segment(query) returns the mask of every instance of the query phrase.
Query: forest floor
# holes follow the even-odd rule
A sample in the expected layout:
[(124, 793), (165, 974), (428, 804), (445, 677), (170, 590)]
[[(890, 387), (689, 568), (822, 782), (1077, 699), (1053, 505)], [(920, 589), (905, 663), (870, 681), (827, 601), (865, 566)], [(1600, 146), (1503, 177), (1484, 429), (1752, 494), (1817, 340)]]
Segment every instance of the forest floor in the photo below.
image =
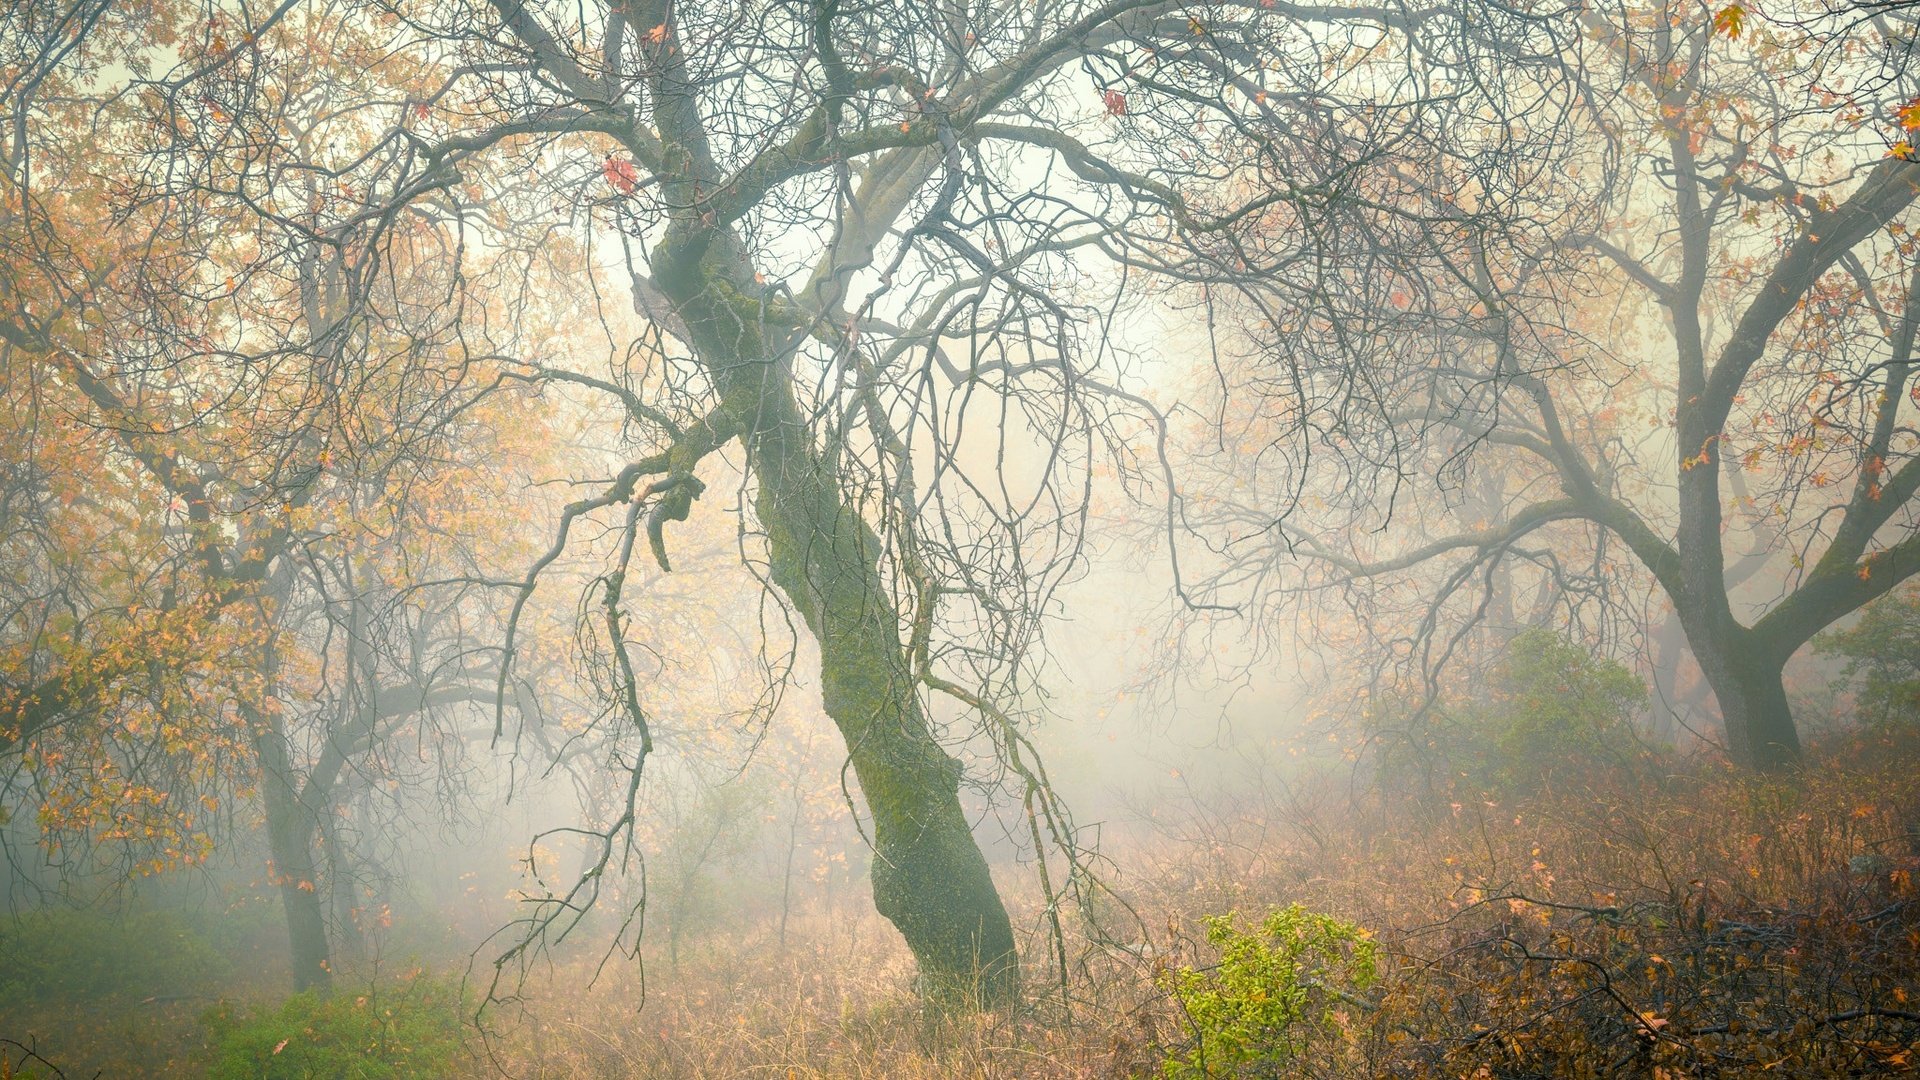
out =
[[(334, 1023), (314, 1013), (256, 1014), (247, 1039), (216, 1041), (248, 1018), (244, 1009), (159, 999), (38, 1008), (0, 1001), (0, 1035), (32, 1043), (68, 1076), (213, 1075), (826, 1078), (1203, 1076), (1604, 1077), (1884, 1076), (1920, 1069), (1919, 757), (1910, 737), (1879, 734), (1832, 740), (1796, 778), (1750, 778), (1705, 761), (1540, 775), (1529, 793), (1356, 794), (1346, 776), (1221, 808), (1168, 808), (1167, 840), (1109, 856), (1126, 872), (1114, 882), (1140, 920), (1103, 904), (1105, 932), (1068, 920), (1064, 993), (1058, 954), (1030, 885), (1005, 879), (1025, 941), (1027, 1004), (1015, 1011), (932, 1010), (914, 995), (911, 959), (887, 926), (868, 911), (815, 912), (793, 922), (784, 948), (767, 933), (710, 937), (687, 944), (677, 964), (614, 960), (593, 980), (600, 953), (588, 949), (537, 970), (516, 1002), (489, 1009), (484, 1034), (462, 1019), (456, 990), (440, 993), (441, 1024), (410, 1028), (405, 995), (342, 980), (337, 1009), (365, 1011), (363, 1058), (413, 1037), (440, 1049), (388, 1052), (387, 1071), (332, 1072), (299, 1054)], [(1305, 978), (1284, 986), (1236, 977), (1204, 935), (1203, 916), (1237, 911), (1244, 931), (1268, 911), (1294, 904), (1367, 931), (1375, 979), (1335, 962), (1306, 963)], [(225, 992), (245, 1002), (272, 999), (262, 967)]]

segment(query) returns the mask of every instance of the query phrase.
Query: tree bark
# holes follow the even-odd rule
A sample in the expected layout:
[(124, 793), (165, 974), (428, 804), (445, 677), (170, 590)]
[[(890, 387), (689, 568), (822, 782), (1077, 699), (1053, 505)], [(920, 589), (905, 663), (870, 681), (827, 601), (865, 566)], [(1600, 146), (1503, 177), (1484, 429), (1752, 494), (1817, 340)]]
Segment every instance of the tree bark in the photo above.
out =
[(1785, 772), (1801, 762), (1801, 746), (1782, 681), (1786, 657), (1764, 647), (1751, 631), (1737, 625), (1715, 627), (1686, 624), (1687, 636), (1707, 683), (1713, 689), (1723, 720), (1729, 754), (1736, 764), (1761, 772)]
[(865, 521), (840, 499), (836, 478), (798, 423), (779, 423), (755, 433), (749, 448), (760, 476), (756, 511), (769, 537), (772, 577), (820, 644), (824, 706), (845, 739), (873, 824), (872, 886), (876, 907), (902, 934), (933, 989), (971, 994), (987, 1004), (1005, 1002), (1018, 994), (1018, 970), (1010, 922), (958, 799), (961, 765), (934, 740), (908, 666), (897, 617), (879, 570), (879, 541)]
[(755, 511), (767, 536), (771, 579), (805, 623), (820, 648), (823, 706), (841, 733), (873, 823), (872, 886), (876, 909), (900, 930), (931, 993), (994, 1005), (1018, 998), (1019, 970), (1010, 921), (957, 795), (963, 767), (933, 737), (900, 631), (900, 615), (883, 576), (880, 539), (861, 514), (842, 497), (839, 470), (817, 443), (794, 395), (790, 353), (756, 301), (752, 265), (731, 235), (722, 230), (702, 241), (703, 254), (688, 254), (672, 239), (655, 249), (656, 282), (672, 301), (742, 438), (756, 482)]
[[(325, 851), (327, 891), (333, 910), (334, 937), (344, 961), (350, 964), (366, 959), (366, 938), (355, 915), (363, 909), (363, 898), (357, 895), (360, 884), (355, 868), (353, 855), (342, 845), (338, 829), (330, 825), (331, 814), (320, 813), (312, 815)], [(332, 806), (344, 802), (344, 797), (329, 800)]]
[(293, 780), (291, 765), (277, 721), (257, 716), (255, 741), (262, 772), (263, 799), (266, 809), (272, 878), (279, 887), (288, 928), (293, 982), (296, 993), (311, 989), (323, 994), (331, 991), (329, 947), (313, 843), (316, 825)]

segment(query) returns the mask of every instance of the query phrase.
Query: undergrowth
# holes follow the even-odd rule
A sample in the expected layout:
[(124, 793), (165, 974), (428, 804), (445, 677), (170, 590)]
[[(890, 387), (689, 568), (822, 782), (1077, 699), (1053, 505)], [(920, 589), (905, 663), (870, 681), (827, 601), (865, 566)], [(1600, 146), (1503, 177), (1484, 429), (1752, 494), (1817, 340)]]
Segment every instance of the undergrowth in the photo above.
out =
[(458, 986), (418, 976), (407, 982), (389, 985), (373, 984), (323, 997), (311, 991), (295, 995), (276, 1007), (239, 1011), (223, 1002), (203, 1017), (214, 1048), (207, 1080), (433, 1080), (462, 1070), (465, 1011)]
[(457, 1050), (483, 1042), (447, 985), (425, 982), (382, 1005), (352, 993), (214, 1015), (199, 1058), (148, 1069), (154, 1075), (393, 1075), (560, 1077), (988, 1078), (1226, 1076), (1457, 1078), (1583, 1077), (1730, 1078), (1886, 1076), (1920, 1065), (1920, 906), (1915, 891), (1920, 785), (1913, 734), (1886, 726), (1814, 747), (1808, 767), (1794, 778), (1754, 778), (1705, 760), (1623, 770), (1566, 770), (1535, 790), (1461, 783), (1409, 797), (1339, 776), (1183, 809), (1174, 841), (1142, 842), (1108, 852), (1126, 873), (1114, 882), (1146, 926), (1068, 924), (1069, 993), (1059, 993), (1038, 902), (1017, 890), (1011, 898), (1029, 968), (1029, 1004), (1012, 1012), (951, 1014), (915, 999), (911, 959), (887, 925), (857, 902), (794, 917), (785, 949), (767, 928), (708, 937), (673, 966), (655, 941), (642, 964), (614, 962), (593, 981), (599, 950), (556, 956), (511, 1005), (490, 1008), (483, 1055)]

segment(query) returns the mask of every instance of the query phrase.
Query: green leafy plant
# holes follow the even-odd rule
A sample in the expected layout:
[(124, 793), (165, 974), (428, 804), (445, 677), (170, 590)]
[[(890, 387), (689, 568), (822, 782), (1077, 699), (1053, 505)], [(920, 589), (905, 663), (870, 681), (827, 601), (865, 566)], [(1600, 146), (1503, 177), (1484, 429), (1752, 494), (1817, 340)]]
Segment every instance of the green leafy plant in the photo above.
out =
[(226, 973), (227, 962), (205, 939), (179, 918), (166, 912), (146, 912), (124, 915), (72, 909), (48, 909), (22, 913), (16, 918), (0, 920), (0, 1002), (57, 1004), (104, 998), (141, 998), (157, 994), (187, 994), (211, 985)]
[(291, 997), (278, 1007), (238, 1016), (226, 1007), (216, 1008), (204, 1018), (216, 1046), (208, 1080), (318, 1080), (325, 1077), (348, 1080), (428, 1080), (452, 1074), (462, 1046), (463, 1008), (458, 987), (422, 977), (405, 984), (321, 997), (310, 991)]
[(1847, 662), (1837, 686), (1855, 688), (1857, 713), (1861, 721), (1872, 726), (1912, 722), (1920, 718), (1920, 588), (1910, 588), (1890, 593), (1868, 606), (1854, 626), (1821, 635), (1815, 642), (1818, 652), (1843, 657)]
[(1557, 773), (1623, 769), (1649, 757), (1656, 749), (1639, 740), (1631, 721), (1649, 700), (1645, 683), (1629, 668), (1545, 628), (1532, 628), (1516, 634), (1470, 686), (1449, 686), (1423, 710), (1414, 700), (1390, 697), (1371, 706), (1366, 725), (1381, 736), (1381, 777), (1389, 787), (1447, 792), (1462, 782), (1475, 791), (1522, 795), (1538, 790)]
[(1166, 1061), (1163, 1073), (1172, 1080), (1250, 1076), (1275, 1076), (1306, 1049), (1313, 1037), (1335, 1033), (1341, 1004), (1362, 1004), (1357, 995), (1374, 984), (1378, 976), (1377, 946), (1363, 927), (1294, 905), (1270, 911), (1255, 933), (1240, 930), (1236, 914), (1209, 916), (1205, 919), (1207, 942), (1219, 951), (1219, 963), (1207, 968), (1180, 967), (1167, 972), (1162, 982), (1180, 1004), (1195, 1034), (1190, 1047)]
[(1631, 716), (1647, 703), (1646, 685), (1624, 665), (1598, 656), (1551, 631), (1535, 627), (1514, 637), (1494, 674), (1491, 698), (1480, 719), (1502, 781), (1510, 786), (1557, 763), (1589, 763), (1617, 757), (1627, 743)]

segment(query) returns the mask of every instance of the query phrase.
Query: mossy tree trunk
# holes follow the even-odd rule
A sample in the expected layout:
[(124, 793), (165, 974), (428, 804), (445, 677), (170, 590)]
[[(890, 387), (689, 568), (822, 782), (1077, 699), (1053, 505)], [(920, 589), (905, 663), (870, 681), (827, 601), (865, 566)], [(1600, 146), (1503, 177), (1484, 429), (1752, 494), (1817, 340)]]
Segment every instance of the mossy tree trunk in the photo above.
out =
[(957, 794), (963, 768), (933, 737), (901, 634), (901, 617), (883, 576), (881, 543), (873, 528), (843, 496), (837, 465), (818, 444), (794, 397), (792, 364), (751, 311), (751, 267), (736, 247), (688, 267), (657, 255), (658, 279), (690, 332), (692, 343), (743, 439), (757, 487), (754, 506), (767, 538), (772, 581), (802, 618), (820, 649), (823, 705), (844, 739), (872, 821), (872, 885), (876, 907), (902, 934), (932, 991), (970, 996), (986, 1005), (1017, 998), (1020, 976), (1010, 922)]
[(1018, 990), (1011, 926), (957, 796), (962, 768), (933, 738), (906, 661), (897, 615), (879, 573), (879, 543), (865, 521), (841, 501), (835, 476), (810, 445), (805, 428), (781, 422), (757, 433), (750, 450), (758, 473), (757, 513), (768, 535), (773, 580), (801, 615), (820, 646), (824, 706), (844, 737), (872, 818), (875, 853), (872, 872), (876, 908), (899, 928), (929, 980), (972, 990), (988, 1001), (1005, 1000)]

